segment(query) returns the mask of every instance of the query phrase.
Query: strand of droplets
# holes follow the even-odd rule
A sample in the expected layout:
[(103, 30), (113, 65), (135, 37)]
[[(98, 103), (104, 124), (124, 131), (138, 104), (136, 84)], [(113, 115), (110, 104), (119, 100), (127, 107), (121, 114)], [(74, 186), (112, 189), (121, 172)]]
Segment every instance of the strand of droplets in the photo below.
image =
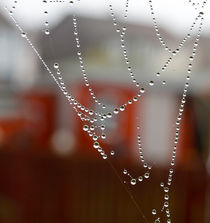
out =
[[(179, 136), (180, 128), (180, 123), (182, 118), (183, 110), (184, 112), (184, 107), (186, 100), (187, 93), (189, 86), (190, 76), (191, 75), (187, 75), (184, 89), (182, 97), (181, 104), (179, 109), (179, 113), (177, 117), (176, 124), (176, 132), (174, 142), (173, 153), (172, 151), (171, 167), (169, 170), (167, 185), (165, 186), (163, 182), (159, 185), (163, 188), (164, 196), (164, 200), (162, 208), (160, 211), (159, 216), (155, 219), (154, 223), (159, 223), (161, 218), (160, 217), (161, 212), (164, 212), (164, 209), (167, 219), (167, 223), (171, 223), (169, 204), (169, 195), (170, 187), (172, 183), (174, 170), (173, 168), (175, 164), (175, 160), (177, 149), (178, 140)], [(192, 63), (196, 54), (196, 52), (199, 40), (200, 40), (200, 36), (203, 24), (203, 17), (201, 17), (201, 20), (197, 36), (195, 41), (194, 44), (192, 55), (189, 57), (188, 72), (189, 74), (191, 73)], [(152, 212), (153, 215), (156, 215), (157, 213), (156, 209), (153, 209)]]
[[(181, 42), (176, 50), (173, 50), (168, 47), (163, 40), (164, 39), (160, 36), (159, 29), (156, 22), (155, 18), (153, 15), (153, 20), (155, 23), (155, 29), (161, 43), (165, 48), (167, 50), (172, 54), (164, 65), (161, 70), (165, 71), (174, 56), (175, 56), (179, 53), (181, 48), (182, 48), (189, 37), (191, 37), (191, 32), (196, 24), (201, 13), (199, 13), (199, 14), (195, 19), (195, 20), (191, 26), (189, 32), (184, 38)], [(129, 59), (127, 55), (127, 51), (125, 47), (125, 42), (124, 37), (126, 28), (124, 25), (123, 29), (121, 33), (120, 32), (120, 29), (116, 19), (112, 4), (110, 4), (109, 7), (111, 14), (114, 26), (116, 26), (116, 32), (117, 32), (120, 33), (121, 40), (121, 46), (123, 49), (124, 58), (125, 58), (127, 64), (129, 65), (128, 70), (130, 71), (130, 75), (133, 80), (134, 84), (137, 81), (134, 77), (132, 69), (130, 65)], [(144, 167), (147, 168), (151, 169), (151, 166), (148, 166), (144, 161), (141, 142), (140, 141), (140, 133), (138, 136), (138, 143), (139, 147), (140, 159), (143, 164)], [(123, 172), (128, 175), (131, 179), (131, 184), (134, 185), (136, 184), (136, 179), (133, 178), (129, 172), (125, 169)], [(154, 11), (152, 6), (152, 2), (150, 1), (151, 14), (154, 15)], [(143, 175), (147, 179), (150, 173), (147, 172)], [(141, 175), (138, 178), (140, 182), (144, 179)], [(154, 81), (150, 81), (150, 86), (154, 86)], [(157, 72), (156, 76), (160, 77), (160, 72)], [(189, 68), (188, 73), (192, 72)], [(137, 83), (137, 88), (139, 85), (139, 83)], [(163, 84), (165, 84), (165, 81), (163, 81)], [(128, 3), (126, 6), (128, 7)]]
[[(88, 79), (88, 75), (84, 64), (82, 53), (80, 49), (80, 42), (78, 28), (78, 24), (76, 16), (74, 14), (73, 18), (73, 22), (75, 39), (77, 49), (77, 54), (80, 65), (81, 70), (85, 84), (89, 89), (90, 94), (95, 102), (96, 103), (102, 106), (105, 110), (106, 106), (105, 105), (101, 103), (99, 99), (96, 96), (93, 90), (90, 86), (90, 83)], [(133, 84), (134, 82), (135, 86), (139, 88), (139, 84), (136, 80), (135, 75), (133, 72), (132, 66), (130, 65), (130, 61), (127, 52), (127, 48), (126, 50), (124, 35), (125, 37), (126, 25), (121, 28), (120, 28), (118, 23), (117, 23), (113, 8), (111, 3), (109, 6), (114, 26), (116, 27), (116, 32), (120, 34), (121, 47), (123, 50), (123, 55), (125, 60), (128, 67), (127, 68), (128, 70)], [(168, 66), (172, 61), (173, 57), (177, 55), (180, 51), (180, 50), (189, 37), (191, 37), (191, 33), (199, 17), (199, 15), (198, 15), (193, 23), (190, 28), (189, 32), (184, 38), (179, 45), (177, 49), (172, 51), (169, 47), (165, 46), (165, 48), (170, 50), (168, 51), (172, 53), (172, 54), (162, 67), (160, 72), (156, 72), (156, 76), (160, 76), (161, 72), (165, 71)], [(131, 99), (114, 110), (114, 113), (118, 115), (119, 111), (124, 111), (128, 105), (132, 104), (132, 102), (137, 102), (139, 97), (141, 96), (141, 94), (145, 92), (145, 88), (141, 88), (138, 94)], [(129, 16), (127, 15), (128, 9), (128, 0), (126, 3), (126, 8), (124, 17), (126, 18)], [(154, 86), (154, 81), (150, 81), (149, 84), (150, 86)], [(164, 44), (163, 40), (162, 42), (162, 37), (160, 36), (161, 43)], [(165, 80), (161, 83), (166, 84)], [(157, 35), (160, 35), (158, 31)]]
[[(139, 133), (138, 136), (138, 140), (139, 152), (140, 160), (143, 166), (143, 167), (148, 169), (144, 174), (136, 178), (132, 177), (132, 175), (126, 170), (128, 169), (124, 169), (123, 173), (129, 176), (131, 180), (130, 181), (131, 185), (136, 185), (136, 182), (142, 182), (144, 178), (148, 179), (150, 175), (150, 171), (152, 167), (152, 166), (147, 164), (144, 159), (141, 141), (141, 137)], [(127, 51), (125, 47), (125, 42), (124, 37), (126, 28), (124, 25), (122, 32), (120, 33), (120, 29), (116, 19), (112, 4), (110, 4), (109, 7), (111, 14), (114, 26), (116, 26), (116, 32), (121, 34), (120, 35), (121, 39), (121, 46), (123, 49), (123, 54), (127, 64), (128, 64), (128, 70), (132, 79), (133, 82), (136, 83), (136, 79), (134, 77), (132, 69), (130, 65), (129, 59), (127, 55)], [(179, 49), (175, 50), (177, 51), (173, 51), (168, 47), (166, 45), (162, 40), (162, 37), (160, 36), (159, 29), (157, 34), (160, 38), (159, 39), (161, 42), (165, 47), (172, 55), (167, 61), (161, 70), (164, 71), (172, 60), (172, 58), (178, 54), (186, 41), (191, 35), (190, 33), (193, 29), (196, 24), (196, 22), (200, 16), (200, 13), (196, 18), (191, 27), (190, 28), (189, 32), (181, 42), (179, 45)], [(151, 87), (152, 86), (154, 85), (154, 81), (150, 81), (149, 83)], [(158, 72), (156, 76), (160, 76), (160, 72)], [(157, 26), (154, 28), (158, 29), (157, 24), (154, 24)], [(140, 86), (137, 82), (136, 87)], [(163, 84), (165, 84), (165, 81), (163, 81)], [(128, 3), (126, 6), (128, 7)], [(152, 6), (151, 9), (153, 10)], [(153, 11), (152, 14), (154, 14)]]
[[(45, 10), (44, 13), (46, 17), (46, 19), (44, 23), (45, 27), (44, 32), (46, 35), (50, 35), (50, 31), (49, 27), (48, 16), (49, 13), (48, 10)], [(48, 0), (45, 0), (41, 1), (45, 4), (43, 5), (46, 5), (47, 1)]]
[[(48, 18), (47, 18), (49, 13), (48, 10), (45, 10), (44, 13), (46, 15), (46, 19), (44, 23), (45, 27), (44, 32), (46, 35), (50, 35), (50, 30), (49, 25)], [(48, 3), (64, 3), (69, 1), (60, 0), (42, 0), (42, 1), (44, 4), (45, 5)], [(72, 6), (74, 2), (73, 1), (70, 1), (69, 2)]]
[[(76, 16), (74, 14), (73, 18), (73, 22), (75, 39), (77, 50), (78, 48), (77, 54), (80, 65), (81, 70), (85, 84), (89, 89), (90, 94), (95, 102), (99, 105), (101, 105), (101, 103), (99, 99), (97, 99), (91, 87), (88, 79), (88, 75), (85, 68), (83, 60), (83, 58), (80, 47), (80, 42), (78, 28), (78, 24)], [(140, 94), (145, 92), (144, 88), (141, 88), (139, 93), (137, 96), (133, 97), (133, 100), (129, 100), (128, 103), (123, 104), (118, 108), (114, 109), (113, 113), (117, 115), (120, 111), (124, 111), (128, 105), (132, 104), (132, 101), (137, 103), (139, 97), (142, 95)], [(115, 17), (112, 7), (112, 5), (109, 5), (112, 17), (114, 22), (114, 26), (117, 26), (116, 32), (120, 33), (120, 29)], [(125, 44), (121, 46), (124, 48), (124, 54), (126, 61), (127, 64), (129, 65), (128, 70), (130, 71), (131, 77), (133, 77), (133, 73), (130, 66), (129, 59), (127, 55), (127, 51), (125, 48)], [(112, 111), (108, 113), (103, 115), (99, 113), (99, 116), (102, 116), (102, 121), (107, 118), (105, 117), (111, 118), (112, 116)], [(124, 26), (120, 35), (121, 37), (121, 41), (124, 42), (123, 38), (125, 34), (126, 27)], [(192, 34), (188, 34), (181, 43), (180, 46), (182, 47), (186, 41), (191, 35)], [(192, 25), (190, 29), (190, 33), (192, 31), (199, 17), (199, 15), (198, 15)], [(125, 18), (127, 18), (128, 6), (128, 0), (126, 3)], [(166, 69), (169, 62), (162, 68), (162, 71)], [(89, 126), (85, 125), (83, 130), (87, 131), (88, 127)], [(173, 56), (177, 55), (178, 52), (177, 50), (177, 53), (173, 53)], [(106, 106), (102, 104), (102, 108), (106, 108)], [(170, 62), (173, 58), (169, 58)], [(56, 62), (55, 66), (57, 67), (58, 65)], [(144, 166), (148, 166), (145, 164), (144, 162)], [(97, 112), (95, 115), (97, 116)], [(94, 127), (97, 128), (97, 126)], [(135, 83), (135, 78), (134, 81)]]
[[(178, 139), (179, 135), (180, 127), (179, 127), (182, 116), (184, 110), (184, 106), (187, 93), (187, 88), (188, 90), (190, 77), (189, 74), (186, 78), (186, 81), (180, 107), (179, 112), (176, 123), (177, 127), (176, 128), (176, 133), (174, 143), (173, 156), (172, 154), (171, 166), (173, 167), (175, 163), (175, 159), (176, 155)], [(165, 43), (159, 32), (159, 28), (158, 28), (156, 20), (154, 16), (154, 11), (152, 6), (152, 2), (151, 0), (149, 1), (150, 5), (151, 13), (153, 17), (154, 26), (155, 26), (156, 33), (161, 44), (168, 52), (172, 53), (172, 56), (178, 55), (177, 54), (183, 46), (186, 41), (190, 36), (190, 34), (187, 34), (183, 41), (179, 44), (179, 48), (174, 51), (171, 50)], [(169, 186), (164, 187), (163, 181), (160, 185), (163, 189), (165, 193), (164, 196), (164, 203), (161, 212), (166, 211), (167, 222), (170, 223), (171, 221), (170, 217), (169, 200), (169, 193), (168, 195), (169, 190), (172, 180), (173, 172), (174, 172), (173, 168), (170, 168), (169, 173), (169, 175), (167, 185)], [(190, 63), (189, 63), (187, 72), (190, 74), (191, 73), (192, 63), (191, 63), (194, 59), (196, 52), (201, 31), (202, 28), (203, 12), (200, 12), (198, 16), (196, 18), (197, 21), (200, 16), (201, 18), (201, 22), (199, 28), (197, 37), (195, 42), (194, 43), (193, 51), (191, 56), (189, 57)], [(139, 134), (138, 136), (138, 141), (140, 157), (143, 164), (144, 160), (142, 153), (141, 138)], [(131, 178), (131, 184), (134, 185), (136, 184), (136, 179), (131, 176), (126, 169), (123, 172)], [(112, 5), (110, 5), (110, 9), (113, 20), (115, 26), (117, 25), (115, 16), (114, 15)], [(124, 41), (123, 39), (124, 35), (121, 35), (121, 41), (123, 45), (122, 45), (124, 48)], [(141, 183), (143, 181), (143, 177), (139, 175), (138, 179)], [(149, 174), (148, 172), (144, 174), (144, 178), (149, 178)], [(160, 221), (160, 217), (159, 217), (155, 219), (155, 223), (161, 222)], [(152, 212), (153, 215), (156, 215), (157, 213), (156, 209), (153, 209)], [(166, 63), (162, 69), (163, 72), (169, 63)], [(205, 0), (200, 8), (204, 8), (206, 1)], [(195, 24), (195, 22), (194, 22), (190, 29), (191, 32)], [(172, 62), (171, 61), (171, 56), (167, 62)], [(160, 73), (158, 71), (157, 76), (160, 76)], [(144, 167), (147, 167), (147, 164), (145, 162)], [(151, 85), (155, 82), (150, 82), (150, 86)], [(119, 28), (115, 31), (119, 32)], [(126, 29), (125, 27), (124, 30)]]
[[(79, 107), (82, 111), (85, 110), (88, 112), (88, 109), (81, 105), (66, 91), (66, 87), (62, 77), (58, 75), (59, 82), (56, 78), (42, 58), (27, 36), (26, 34), (18, 24), (12, 15), (12, 12), (10, 11), (6, 8), (12, 19), (15, 23), (17, 27), (20, 31), (22, 36), (25, 38), (45, 67), (56, 83), (67, 98), (69, 102), (73, 107), (76, 112), (83, 122), (84, 121), (89, 121), (93, 123), (94, 121), (77, 109)], [(171, 166), (174, 166), (176, 151), (176, 146), (178, 142), (178, 139), (180, 127), (179, 126), (184, 108), (185, 100), (187, 92), (189, 85), (190, 76), (187, 76), (183, 95), (176, 124), (177, 125), (176, 130), (176, 134), (174, 144), (174, 148), (172, 157)], [(201, 18), (201, 22), (199, 27), (199, 31), (195, 42), (194, 45), (192, 56), (191, 55), (189, 59), (190, 61), (188, 68), (188, 73), (191, 73), (192, 62), (196, 53), (196, 48), (197, 48), (201, 30), (203, 17), (202, 18), (203, 13), (199, 13), (199, 14)], [(164, 185), (162, 182), (160, 186), (164, 188), (164, 192), (167, 193), (164, 197), (165, 200), (169, 200), (169, 194), (168, 196), (169, 188), (170, 187), (172, 180), (173, 170), (172, 167), (169, 171), (168, 183), (168, 187), (164, 187)], [(166, 211), (167, 217), (170, 217), (170, 212), (168, 208), (169, 204), (169, 202), (164, 202), (164, 203), (163, 207), (161, 211), (163, 211), (166, 207)], [(94, 131), (94, 127), (93, 126), (89, 129), (86, 125), (86, 128), (82, 127), (85, 131)], [(59, 75), (60, 72), (58, 64), (53, 65), (57, 70), (57, 74)], [(100, 149), (100, 145), (96, 141), (94, 144), (94, 148)], [(100, 152), (104, 155), (103, 157), (107, 158), (106, 154), (104, 153), (102, 149), (101, 148)], [(138, 134), (138, 142), (139, 146), (141, 144), (140, 137)], [(157, 212), (154, 208), (151, 213), (155, 215)], [(155, 220), (155, 222), (160, 222), (160, 217)], [(93, 111), (89, 111), (90, 115), (94, 113)], [(171, 222), (170, 218), (168, 218), (167, 222)], [(105, 130), (105, 127), (101, 128)], [(97, 137), (95, 137), (95, 140), (97, 140)], [(90, 133), (94, 134), (93, 132)], [(134, 183), (131, 184), (134, 185)]]

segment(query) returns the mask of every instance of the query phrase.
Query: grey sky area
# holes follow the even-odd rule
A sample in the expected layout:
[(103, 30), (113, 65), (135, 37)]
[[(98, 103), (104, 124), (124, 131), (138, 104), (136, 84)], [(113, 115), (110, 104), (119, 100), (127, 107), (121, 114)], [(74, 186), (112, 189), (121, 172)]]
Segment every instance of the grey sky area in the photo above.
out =
[[(63, 3), (43, 3), (42, 0), (18, 0), (18, 3), (14, 4), (14, 0), (0, 0), (1, 12), (5, 13), (4, 6), (8, 6), (10, 9), (13, 5), (17, 5), (14, 11), (14, 15), (21, 24), (28, 28), (42, 28), (45, 20), (48, 20), (51, 25), (55, 24), (68, 14), (72, 14), (74, 12), (80, 15), (95, 17), (109, 17), (108, 3), (112, 3), (116, 12), (118, 18), (122, 20), (123, 11), (126, 0), (75, 0), (74, 5), (71, 5), (68, 0)], [(186, 33), (200, 9), (196, 11), (189, 2), (189, 0), (153, 0), (154, 9), (156, 13), (156, 17), (159, 24), (160, 25), (172, 32), (179, 35)], [(129, 11), (129, 22), (144, 24), (151, 24), (152, 20), (150, 14), (148, 0), (130, 0)], [(205, 13), (204, 35), (210, 35), (210, 3), (207, 3), (205, 9), (201, 11)], [(46, 10), (50, 13), (47, 15), (43, 15)], [(194, 2), (201, 2), (203, 1), (194, 0)]]

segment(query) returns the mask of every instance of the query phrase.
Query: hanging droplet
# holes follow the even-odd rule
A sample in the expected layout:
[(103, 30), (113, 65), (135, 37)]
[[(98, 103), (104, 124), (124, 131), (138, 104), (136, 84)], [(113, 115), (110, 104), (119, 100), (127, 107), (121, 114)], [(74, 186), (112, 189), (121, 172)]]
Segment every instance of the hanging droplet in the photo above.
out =
[(110, 112), (108, 113), (107, 114), (107, 118), (112, 118), (112, 113)]
[(144, 93), (145, 91), (144, 87), (143, 89), (142, 87), (140, 90), (141, 93)]
[(46, 29), (45, 32), (46, 35), (50, 35), (50, 33), (49, 29)]
[(59, 68), (59, 64), (58, 63), (54, 63), (54, 68), (57, 69)]
[(102, 139), (106, 139), (106, 134), (104, 132), (101, 136)]
[(102, 131), (105, 130), (105, 126), (104, 125), (100, 125), (102, 126), (100, 127)]
[(88, 131), (89, 127), (88, 129), (88, 125), (84, 125), (83, 128), (84, 131)]
[(126, 169), (124, 169), (123, 172), (123, 174), (127, 175), (126, 174), (128, 173)]
[(139, 176), (138, 179), (138, 181), (142, 182), (143, 181), (143, 177), (141, 176)]
[(164, 192), (168, 193), (169, 192), (169, 188), (168, 187), (164, 187)]
[(153, 209), (152, 212), (153, 215), (156, 215), (157, 212), (156, 209)]
[(119, 109), (117, 108), (114, 109), (114, 114), (118, 114), (119, 113)]
[(113, 149), (110, 153), (112, 156), (115, 155), (115, 151)]
[(103, 157), (103, 159), (107, 159), (108, 158), (106, 154), (104, 154)]
[(124, 111), (125, 110), (125, 106), (123, 105), (121, 106), (120, 107), (120, 111)]
[(169, 200), (169, 195), (167, 194), (165, 194), (164, 198), (165, 200)]
[(149, 84), (150, 86), (154, 86), (154, 81), (150, 81)]
[(93, 147), (96, 149), (98, 149), (100, 146), (98, 142), (94, 142)]
[(24, 32), (22, 32), (21, 35), (24, 39), (26, 37), (26, 33)]
[(131, 179), (130, 183), (132, 184), (130, 185), (136, 185), (136, 179)]
[(149, 172), (146, 172), (144, 175), (145, 178), (148, 179), (150, 175)]
[(102, 148), (100, 147), (97, 149), (100, 154), (102, 152)]
[(98, 136), (94, 135), (93, 138), (94, 141), (98, 140)]
[(166, 209), (169, 205), (170, 204), (166, 201), (165, 203), (164, 201), (164, 207), (166, 207)]

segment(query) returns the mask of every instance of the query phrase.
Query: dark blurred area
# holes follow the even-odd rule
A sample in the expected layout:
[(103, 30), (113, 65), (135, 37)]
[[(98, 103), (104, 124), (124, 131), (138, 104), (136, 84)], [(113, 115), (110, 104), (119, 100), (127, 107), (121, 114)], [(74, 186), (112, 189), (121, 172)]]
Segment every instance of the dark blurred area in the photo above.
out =
[[(189, 42), (163, 77), (168, 85), (164, 86), (157, 80), (154, 88), (147, 86), (148, 90), (138, 103), (131, 105), (128, 110), (115, 117), (108, 124), (107, 138), (103, 146), (107, 152), (114, 150), (116, 154), (108, 161), (103, 160), (92, 147), (92, 140), (82, 129), (83, 125), (32, 51), (15, 29), (1, 14), (0, 16), (0, 162), (0, 223), (74, 223), (85, 222), (89, 223), (104, 222), (145, 222), (142, 212), (150, 223), (154, 221), (151, 214), (153, 208), (161, 206), (163, 194), (160, 188), (160, 182), (166, 180), (172, 151), (173, 129), (184, 85), (186, 65), (193, 41)], [(181, 126), (181, 132), (174, 179), (170, 195), (171, 199), (170, 204), (172, 212), (172, 222), (181, 223), (210, 223), (210, 218), (210, 110), (210, 92), (209, 88), (210, 80), (209, 76), (210, 68), (209, 58), (210, 46), (210, 38), (202, 37), (197, 57)], [(96, 19), (81, 17), (79, 23), (82, 50), (92, 86), (98, 97), (111, 109), (123, 103), (134, 96), (136, 92), (127, 77), (126, 68), (121, 54), (119, 37), (115, 34), (110, 20)], [(34, 31), (32, 39), (46, 62), (52, 67), (55, 62), (59, 63), (63, 74), (70, 90), (81, 103), (93, 109), (100, 110), (94, 104), (83, 82), (76, 56), (76, 49), (73, 37), (72, 17), (68, 16), (50, 30), (50, 37)], [(153, 28), (148, 26), (129, 24), (127, 38), (128, 50), (139, 81), (145, 86), (164, 62), (167, 57), (156, 38)], [(123, 183), (125, 177), (122, 172), (125, 167), (137, 174), (145, 171), (140, 167), (137, 146), (137, 131), (136, 126), (140, 123), (145, 155), (148, 162), (155, 162), (150, 179), (134, 187)], [(160, 31), (174, 48), (179, 40), (164, 30)]]

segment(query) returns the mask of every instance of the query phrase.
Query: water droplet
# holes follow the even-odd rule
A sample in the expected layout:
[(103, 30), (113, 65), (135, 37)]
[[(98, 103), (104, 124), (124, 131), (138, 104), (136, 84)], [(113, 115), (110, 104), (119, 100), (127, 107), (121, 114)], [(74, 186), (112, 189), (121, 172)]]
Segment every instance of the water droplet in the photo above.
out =
[(103, 159), (107, 159), (108, 158), (106, 154), (104, 154), (103, 157)]
[(98, 136), (94, 135), (93, 138), (93, 139), (95, 142), (98, 138)]
[(102, 152), (102, 148), (100, 146), (98, 149), (99, 154), (100, 153)]
[(103, 125), (101, 125), (101, 129), (102, 131), (105, 130), (105, 126)]
[(150, 81), (149, 84), (150, 86), (154, 86), (154, 81)]
[(138, 179), (138, 181), (142, 182), (143, 181), (143, 177), (141, 176), (139, 176)]
[(144, 163), (143, 167), (144, 165), (144, 168), (146, 168), (148, 167), (147, 163)]
[(59, 68), (59, 64), (58, 63), (54, 63), (54, 68), (57, 69)]
[(112, 113), (109, 112), (107, 115), (108, 118), (112, 118)]
[(168, 187), (164, 187), (164, 192), (168, 193), (169, 192), (169, 188)]
[(125, 110), (125, 106), (123, 105), (121, 106), (120, 107), (120, 111), (124, 111)]
[(123, 172), (123, 174), (127, 175), (126, 174), (128, 173), (126, 169), (124, 169)]
[(144, 93), (145, 91), (144, 87), (143, 89), (142, 87), (140, 90), (141, 93)]
[(110, 153), (112, 156), (115, 155), (115, 151), (113, 149)]
[(156, 215), (157, 212), (156, 209), (153, 209), (152, 212), (153, 215)]
[(46, 35), (49, 35), (50, 33), (49, 29), (46, 29), (45, 32)]
[(94, 125), (91, 125), (90, 128), (91, 132), (92, 131), (95, 129)]
[(117, 108), (114, 109), (114, 114), (118, 114), (119, 113), (119, 109)]
[(84, 125), (83, 128), (84, 131), (88, 131), (89, 127), (88, 129), (88, 125)]
[(93, 147), (96, 149), (98, 149), (100, 146), (98, 142), (94, 142)]
[(164, 198), (165, 200), (169, 200), (169, 195), (167, 194), (165, 194)]
[(106, 134), (104, 132), (101, 136), (102, 139), (106, 139)]
[(26, 33), (24, 32), (22, 32), (21, 35), (24, 39), (26, 37)]
[(136, 185), (136, 179), (131, 179), (130, 183), (132, 184), (130, 185)]
[(166, 201), (165, 203), (164, 201), (164, 207), (166, 207), (166, 209), (169, 205), (170, 204)]
[(148, 179), (150, 175), (149, 172), (146, 172), (144, 175), (145, 178)]

